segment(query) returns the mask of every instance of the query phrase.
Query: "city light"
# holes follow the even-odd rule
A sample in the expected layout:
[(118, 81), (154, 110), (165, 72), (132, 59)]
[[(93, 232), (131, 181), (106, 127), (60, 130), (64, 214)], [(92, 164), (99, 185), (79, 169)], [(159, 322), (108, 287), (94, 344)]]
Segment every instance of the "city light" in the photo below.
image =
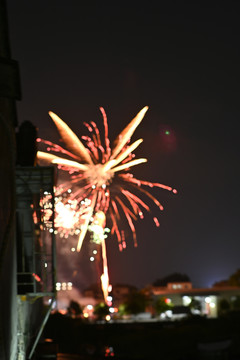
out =
[(110, 315), (106, 315), (105, 319), (107, 320), (105, 321), (110, 321), (111, 320), (111, 316)]

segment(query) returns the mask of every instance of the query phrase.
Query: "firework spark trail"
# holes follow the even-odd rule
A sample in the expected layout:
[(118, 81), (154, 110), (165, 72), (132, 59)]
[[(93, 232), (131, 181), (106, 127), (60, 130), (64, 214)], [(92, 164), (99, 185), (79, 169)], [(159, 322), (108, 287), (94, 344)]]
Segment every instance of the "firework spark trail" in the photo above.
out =
[(103, 268), (103, 274), (101, 275), (101, 279), (102, 289), (104, 297), (105, 302), (107, 303), (108, 292), (109, 286), (109, 279), (108, 270), (107, 259), (106, 246), (105, 239), (103, 239), (102, 242), (102, 250)]
[(101, 245), (102, 260), (103, 272), (100, 278), (101, 280), (101, 284), (105, 302), (107, 303), (108, 301), (109, 283), (108, 267), (107, 260), (107, 253), (105, 239), (107, 237), (106, 232), (107, 232), (111, 231), (109, 230), (111, 229), (105, 228), (106, 222), (106, 217), (104, 212), (100, 211), (97, 211), (93, 217), (93, 219), (91, 225), (90, 224), (89, 229), (93, 234), (93, 241)]
[(85, 147), (79, 139), (72, 131), (68, 126), (68, 125), (61, 120), (56, 114), (50, 111), (49, 114), (54, 122), (57, 128), (62, 139), (69, 149), (70, 150), (82, 160), (85, 161), (89, 164), (93, 164), (91, 157), (88, 150)]
[(110, 143), (108, 135), (108, 130), (107, 117), (105, 111), (102, 107), (100, 107), (100, 111), (101, 111), (103, 118), (104, 130), (105, 138), (104, 136), (105, 141), (106, 151), (106, 161), (109, 160), (110, 156), (111, 156), (111, 152)]
[(137, 203), (138, 203), (143, 207), (149, 212), (150, 210), (149, 206), (148, 206), (138, 197), (130, 192), (126, 190), (122, 189), (122, 192), (126, 197), (130, 203), (136, 215), (137, 214), (142, 214), (142, 210), (141, 212), (140, 208)]
[(87, 232), (89, 223), (94, 211), (94, 209), (96, 202), (98, 193), (97, 192), (93, 195), (92, 199), (91, 204), (89, 208), (89, 211), (86, 217), (83, 225), (81, 228), (80, 236), (79, 237), (77, 247), (77, 249), (78, 253), (81, 249), (82, 243)]

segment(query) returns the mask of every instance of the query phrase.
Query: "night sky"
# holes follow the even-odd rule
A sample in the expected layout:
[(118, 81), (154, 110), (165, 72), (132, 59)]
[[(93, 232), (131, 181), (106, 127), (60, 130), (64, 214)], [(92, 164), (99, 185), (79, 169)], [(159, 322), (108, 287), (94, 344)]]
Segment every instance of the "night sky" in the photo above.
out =
[[(120, 2), (68, 0), (49, 1), (7, 0), (12, 58), (19, 62), (21, 75), (22, 101), (18, 103), (18, 114), (19, 124), (26, 119), (38, 127), (40, 137), (54, 141), (58, 141), (58, 134), (48, 115), (49, 110), (56, 112), (79, 136), (87, 134), (82, 121), (95, 121), (101, 125), (99, 106), (103, 106), (107, 113), (112, 141), (143, 106), (148, 105), (149, 109), (142, 123), (136, 131), (132, 140), (143, 137), (144, 141), (136, 152), (139, 157), (148, 157), (148, 162), (133, 169), (134, 176), (142, 179), (167, 184), (178, 189), (177, 195), (159, 189), (153, 192), (166, 208), (159, 216), (161, 227), (155, 228), (153, 220), (148, 216), (137, 224), (138, 248), (134, 248), (130, 234), (127, 240), (128, 246), (124, 252), (119, 253), (116, 239), (109, 238), (107, 243), (111, 282), (132, 284), (141, 287), (174, 272), (187, 273), (196, 287), (205, 287), (227, 277), (240, 267), (239, 209), (240, 195), (239, 146), (240, 86), (239, 9), (237, 1), (218, 2), (174, 1)], [(73, 282), (81, 290), (94, 280), (94, 265), (89, 263), (89, 249), (86, 241), (82, 254), (66, 256), (61, 275), (66, 281), (75, 267), (78, 272)], [(167, 129), (171, 134), (165, 135)]]

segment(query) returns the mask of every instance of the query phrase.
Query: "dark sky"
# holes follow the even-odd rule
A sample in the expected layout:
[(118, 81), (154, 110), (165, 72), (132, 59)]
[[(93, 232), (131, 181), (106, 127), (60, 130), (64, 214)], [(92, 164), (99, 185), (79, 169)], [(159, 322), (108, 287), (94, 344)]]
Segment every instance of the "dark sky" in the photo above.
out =
[[(139, 178), (168, 184), (178, 189), (178, 196), (159, 189), (154, 193), (166, 208), (160, 217), (161, 226), (157, 230), (149, 217), (137, 225), (139, 247), (134, 249), (130, 238), (126, 252), (118, 253), (116, 239), (108, 239), (110, 278), (112, 283), (120, 282), (143, 286), (173, 272), (187, 273), (196, 287), (211, 286), (215, 281), (226, 278), (240, 267), (239, 210), (240, 195), (239, 146), (240, 87), (239, 9), (238, 1), (203, 2), (199, 1), (181, 1), (115, 2), (101, 1), (82, 2), (78, 0), (39, 1), (31, 2), (27, 0), (8, 0), (9, 25), (12, 55), (20, 64), (22, 92), (22, 100), (18, 105), (18, 121), (31, 120), (39, 129), (39, 136), (56, 141), (57, 133), (48, 115), (49, 110), (55, 111), (81, 137), (83, 129), (82, 122), (93, 120), (101, 124), (99, 106), (103, 106), (107, 112), (112, 140), (144, 105), (151, 107), (132, 140), (143, 137), (144, 141), (137, 154), (148, 158), (149, 162), (134, 169), (134, 174)], [(88, 257), (86, 247), (83, 253), (71, 260), (66, 258), (66, 274), (74, 262), (79, 272), (77, 283), (80, 288), (92, 280), (93, 269), (85, 262)], [(163, 135), (166, 129), (171, 131), (169, 136)]]

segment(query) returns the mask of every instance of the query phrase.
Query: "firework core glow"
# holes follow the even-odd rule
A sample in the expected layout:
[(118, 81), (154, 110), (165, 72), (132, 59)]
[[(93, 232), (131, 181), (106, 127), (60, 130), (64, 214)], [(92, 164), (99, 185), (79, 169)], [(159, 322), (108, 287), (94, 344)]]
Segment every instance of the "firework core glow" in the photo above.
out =
[[(88, 230), (95, 234), (102, 248), (103, 268), (103, 274), (101, 278), (105, 301), (108, 293), (109, 282), (105, 239), (106, 239), (105, 223), (110, 221), (111, 234), (116, 235), (120, 252), (126, 247), (125, 234), (120, 227), (124, 217), (133, 235), (134, 246), (137, 246), (136, 233), (134, 222), (139, 218), (143, 218), (145, 212), (151, 212), (150, 207), (142, 198), (149, 199), (159, 210), (163, 210), (163, 206), (145, 187), (151, 188), (156, 187), (177, 193), (172, 187), (161, 184), (136, 179), (130, 171), (132, 167), (147, 162), (145, 158), (136, 159), (133, 151), (143, 142), (142, 138), (129, 145), (132, 135), (143, 119), (148, 109), (146, 105), (118, 136), (111, 147), (108, 135), (108, 126), (107, 119), (104, 109), (100, 108), (103, 119), (104, 131), (102, 135), (94, 122), (84, 123), (89, 133), (87, 136), (82, 136), (81, 140), (73, 132), (66, 123), (50, 110), (49, 114), (56, 126), (66, 149), (47, 140), (40, 139), (36, 140), (47, 146), (47, 152), (37, 151), (37, 160), (55, 164), (60, 169), (69, 174), (69, 180), (57, 185), (55, 192), (55, 227), (60, 236), (68, 237), (74, 235), (78, 235), (77, 251), (81, 250), (83, 241)], [(154, 216), (155, 225), (159, 227), (159, 220)]]

